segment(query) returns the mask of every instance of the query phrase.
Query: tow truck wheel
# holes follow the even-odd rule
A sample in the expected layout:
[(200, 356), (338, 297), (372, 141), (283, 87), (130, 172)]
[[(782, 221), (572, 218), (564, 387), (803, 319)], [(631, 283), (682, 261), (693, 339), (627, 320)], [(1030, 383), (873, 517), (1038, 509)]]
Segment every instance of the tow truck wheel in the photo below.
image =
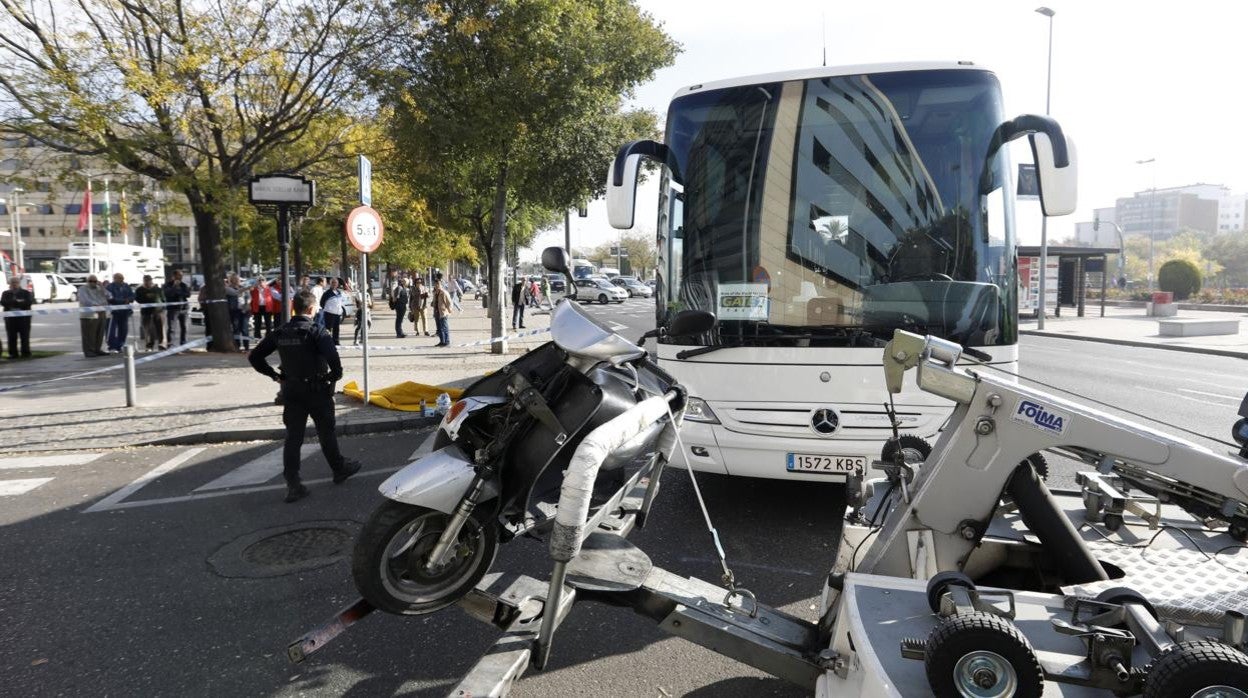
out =
[(1030, 463), (1042, 481), (1047, 481), (1049, 470), (1046, 457), (1038, 452), (1030, 455), (1025, 460)]
[(1232, 538), (1241, 543), (1248, 543), (1248, 525), (1236, 524), (1231, 524), (1228, 530), (1228, 533)]
[(927, 639), (925, 665), (928, 682), (937, 698), (1040, 698), (1044, 689), (1044, 675), (1029, 642), (1013, 624), (1005, 619), (990, 613), (975, 612), (951, 616), (934, 629)]
[(957, 571), (945, 571), (937, 574), (929, 579), (926, 590), (926, 594), (929, 607), (933, 613), (940, 613), (941, 599), (951, 586), (960, 586), (970, 590), (975, 590), (975, 584), (969, 576)]
[(352, 571), (355, 583), (362, 596), (376, 607), (386, 612), (403, 615), (427, 614), (453, 604), (468, 593), (484, 575), (492, 563), (498, 544), (498, 527), (485, 520), (480, 509), (475, 510), (464, 525), (447, 561), (442, 568), (430, 571), (425, 568), (425, 561), (451, 517), (443, 512), (386, 499), (374, 512), (357, 538), (353, 554)]
[(892, 463), (899, 448), (902, 452), (904, 462), (908, 464), (918, 464), (925, 460), (932, 450), (932, 445), (922, 438), (911, 434), (903, 434), (898, 437), (892, 437), (885, 442), (881, 452), (881, 461)]
[(1175, 645), (1161, 653), (1153, 662), (1145, 680), (1143, 698), (1248, 698), (1248, 656), (1230, 646), (1214, 640), (1201, 640)]

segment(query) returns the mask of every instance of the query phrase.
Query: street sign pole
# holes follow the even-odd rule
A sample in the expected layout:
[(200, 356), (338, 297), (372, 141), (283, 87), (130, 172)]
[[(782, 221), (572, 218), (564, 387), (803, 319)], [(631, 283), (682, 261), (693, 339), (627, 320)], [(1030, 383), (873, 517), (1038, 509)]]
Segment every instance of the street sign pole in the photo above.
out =
[(280, 317), (282, 325), (290, 321), (290, 309), (293, 298), (291, 288), (289, 270), (289, 218), (287, 206), (278, 206), (278, 233), (280, 253), (281, 279), (281, 289), (282, 299)]
[[(363, 293), (361, 294), (362, 306), (361, 320), (363, 324), (361, 329), (362, 335), (362, 358), (363, 368), (362, 387), (365, 405), (369, 404), (371, 396), (369, 385), (368, 312), (368, 302), (371, 298), (371, 289), (368, 276), (368, 249), (357, 246), (361, 253), (362, 285)], [(372, 200), (371, 179), (372, 166), (369, 159), (361, 154), (357, 159), (358, 169), (359, 199), (362, 206), (371, 207)], [(344, 238), (356, 243), (351, 234), (349, 222), (348, 229)], [(344, 244), (344, 266), (345, 264), (345, 242)]]
[(368, 280), (368, 254), (361, 251), (362, 283), (363, 292), (361, 296), (361, 311), (362, 353), (363, 371), (362, 386), (365, 405), (369, 404), (371, 394), (369, 388), (369, 355), (368, 332), (369, 313), (368, 304), (371, 297), (371, 290)]

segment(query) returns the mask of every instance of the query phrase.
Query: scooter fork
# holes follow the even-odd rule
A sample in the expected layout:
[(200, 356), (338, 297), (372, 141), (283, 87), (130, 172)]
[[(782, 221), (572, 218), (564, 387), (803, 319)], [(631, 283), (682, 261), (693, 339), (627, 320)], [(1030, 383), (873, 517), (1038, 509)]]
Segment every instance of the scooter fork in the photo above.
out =
[(435, 573), (446, 564), (446, 559), (455, 544), (464, 525), (475, 508), (484, 487), (485, 479), (481, 474), (477, 474), (473, 479), (467, 492), (459, 502), (446, 527), (428, 556), (424, 564), (424, 570), (429, 574)]

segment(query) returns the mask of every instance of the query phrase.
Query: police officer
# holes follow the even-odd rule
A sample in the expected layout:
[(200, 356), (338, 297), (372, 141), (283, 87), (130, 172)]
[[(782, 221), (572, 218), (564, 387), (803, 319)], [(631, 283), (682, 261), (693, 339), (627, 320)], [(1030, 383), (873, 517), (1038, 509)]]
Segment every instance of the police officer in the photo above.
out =
[[(280, 382), (284, 400), (283, 421), (287, 431), (283, 454), (283, 475), (288, 487), (284, 502), (292, 503), (308, 495), (309, 491), (300, 481), (300, 454), (307, 418), (311, 416), (315, 424), (322, 451), (333, 470), (333, 483), (340, 484), (361, 469), (360, 463), (342, 456), (336, 440), (333, 395), (335, 382), (342, 377), (342, 366), (331, 336), (322, 328), (313, 324), (312, 315), (318, 310), (314, 292), (304, 289), (292, 298), (295, 317), (261, 341), (250, 354), (249, 360), (255, 370)], [(280, 355), (281, 374), (269, 365), (266, 358), (276, 350)]]

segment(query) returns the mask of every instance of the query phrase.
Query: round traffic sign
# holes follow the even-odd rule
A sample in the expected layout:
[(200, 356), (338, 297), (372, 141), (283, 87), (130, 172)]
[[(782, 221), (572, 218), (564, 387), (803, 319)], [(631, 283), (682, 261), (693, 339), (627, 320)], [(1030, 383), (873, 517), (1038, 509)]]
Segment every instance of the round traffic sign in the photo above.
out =
[(384, 227), (379, 213), (369, 206), (359, 206), (352, 210), (347, 218), (345, 227), (348, 240), (356, 249), (364, 253), (371, 253), (378, 249), (383, 239)]

